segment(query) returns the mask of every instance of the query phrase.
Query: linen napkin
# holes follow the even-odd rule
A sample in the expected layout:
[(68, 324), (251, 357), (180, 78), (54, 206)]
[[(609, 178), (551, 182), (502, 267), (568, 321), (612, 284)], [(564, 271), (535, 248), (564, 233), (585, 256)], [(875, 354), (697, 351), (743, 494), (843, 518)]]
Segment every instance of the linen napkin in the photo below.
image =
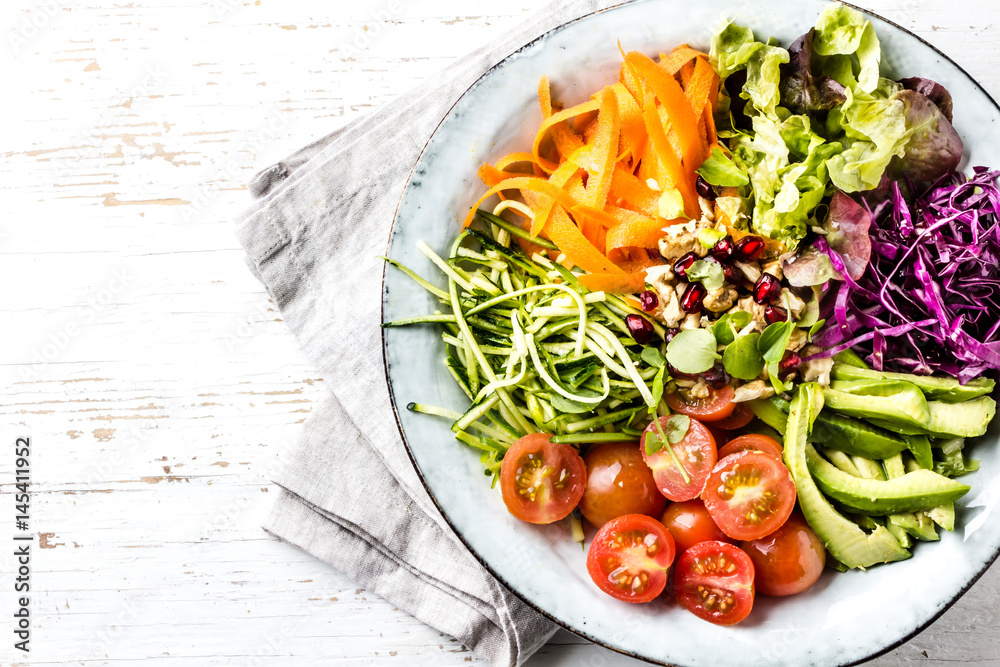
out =
[(619, 0), (556, 0), (506, 34), (497, 45), (479, 50), (449, 67), (430, 85), (402, 98), (410, 102), (386, 108), (330, 134), (257, 175), (249, 187), (256, 201), (238, 220), (237, 236), (247, 252), (249, 268), (261, 279), (304, 350), (324, 378), (331, 393), (307, 420), (302, 434), (270, 474), (281, 490), (263, 528), (344, 572), (370, 590), (441, 631), (450, 634), (495, 665), (519, 665), (550, 638), (556, 627), (497, 582), (455, 536), (422, 486), (397, 430), (384, 375), (380, 326), (382, 264), (376, 257), (385, 251), (395, 210), (412, 168), (430, 135), (461, 95), (493, 65), (542, 34), (570, 20), (626, 2)]

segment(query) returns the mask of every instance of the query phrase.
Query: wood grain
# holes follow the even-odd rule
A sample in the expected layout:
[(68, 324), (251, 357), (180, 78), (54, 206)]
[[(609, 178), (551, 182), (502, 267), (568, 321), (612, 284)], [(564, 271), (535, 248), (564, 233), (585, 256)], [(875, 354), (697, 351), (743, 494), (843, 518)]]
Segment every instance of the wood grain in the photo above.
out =
[[(7, 110), (0, 165), (0, 276), (4, 289), (1, 413), (5, 436), (30, 435), (33, 443), (34, 633), (30, 664), (131, 667), (154, 659), (166, 665), (455, 665), (479, 662), (466, 648), (363, 590), (344, 576), (263, 534), (258, 525), (271, 493), (266, 470), (323, 394), (323, 382), (303, 356), (260, 285), (247, 270), (230, 221), (248, 202), (245, 183), (261, 168), (406, 91), (535, 9), (538, 1), (435, 0), (279, 3), (273, 0), (17, 2), (5, 6), (2, 54)], [(936, 4), (916, 0), (870, 0), (867, 4), (950, 53), (994, 94), (1000, 93), (999, 8), (965, 0)], [(999, 663), (999, 575), (995, 569), (933, 627), (877, 664)], [(531, 665), (622, 665), (634, 662), (561, 631)], [(10, 507), (12, 457), (0, 457), (0, 505)], [(0, 664), (27, 664), (2, 641)], [(12, 532), (11, 511), (3, 510), (0, 535)], [(11, 572), (11, 556), (0, 548), (0, 572)], [(5, 618), (13, 600), (0, 596)]]

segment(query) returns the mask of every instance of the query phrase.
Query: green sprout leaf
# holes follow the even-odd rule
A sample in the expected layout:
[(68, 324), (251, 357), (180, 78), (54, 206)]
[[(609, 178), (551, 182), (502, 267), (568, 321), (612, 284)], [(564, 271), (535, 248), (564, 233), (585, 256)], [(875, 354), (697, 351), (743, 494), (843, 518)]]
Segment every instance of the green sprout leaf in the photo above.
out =
[(665, 363), (660, 366), (660, 367), (654, 379), (653, 386), (651, 392), (653, 399), (652, 407), (650, 405), (650, 413), (655, 416), (656, 411), (661, 401), (664, 390), (664, 379), (667, 367)]
[[(670, 445), (675, 445), (681, 442), (689, 432), (691, 420), (689, 416), (675, 414), (666, 419), (661, 431)], [(646, 436), (645, 444), (647, 456), (651, 456), (661, 451), (664, 447), (664, 442), (659, 434), (650, 431)]]
[(721, 288), (725, 283), (724, 272), (721, 265), (718, 262), (705, 260), (696, 260), (686, 271), (687, 279), (691, 282), (701, 282), (704, 287), (710, 292)]
[(715, 228), (708, 228), (701, 230), (698, 234), (698, 240), (705, 248), (710, 249), (714, 248), (718, 241), (725, 237), (725, 232)]
[(671, 220), (687, 217), (683, 214), (685, 210), (683, 197), (679, 190), (675, 188), (671, 188), (664, 191), (660, 198), (658, 207), (660, 216), (666, 220)]
[(768, 326), (761, 335), (758, 344), (758, 348), (765, 361), (772, 365), (780, 363), (796, 325), (791, 322), (778, 322)]
[(810, 343), (813, 336), (825, 325), (826, 321), (825, 319), (821, 319), (814, 323), (809, 329), (808, 334)]
[(682, 373), (696, 374), (704, 372), (712, 368), (716, 361), (721, 358), (717, 351), (717, 342), (715, 336), (709, 331), (705, 329), (685, 329), (676, 335), (668, 344), (666, 357), (669, 363)]
[(649, 432), (645, 438), (645, 451), (647, 456), (652, 456), (662, 450), (664, 445), (661, 439), (654, 432)]
[(759, 334), (752, 333), (745, 336), (740, 337), (726, 347), (723, 357), (723, 363), (726, 370), (730, 375), (742, 380), (754, 380), (764, 368), (765, 362), (758, 348)]
[(657, 347), (650, 347), (648, 346), (643, 348), (641, 355), (641, 359), (649, 366), (657, 368), (661, 368), (665, 363), (665, 358)]
[(720, 345), (730, 345), (735, 339), (736, 335), (734, 331), (738, 332), (748, 325), (752, 319), (751, 313), (741, 310), (724, 314), (712, 327), (711, 331)]

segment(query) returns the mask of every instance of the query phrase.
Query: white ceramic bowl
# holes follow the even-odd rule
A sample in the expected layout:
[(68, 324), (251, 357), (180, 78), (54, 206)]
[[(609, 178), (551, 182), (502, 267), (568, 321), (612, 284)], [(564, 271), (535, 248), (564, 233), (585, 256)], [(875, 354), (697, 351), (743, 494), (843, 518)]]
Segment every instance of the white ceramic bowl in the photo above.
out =
[[(783, 600), (758, 596), (750, 619), (734, 627), (718, 627), (700, 620), (671, 601), (629, 606), (598, 591), (587, 574), (584, 553), (561, 526), (535, 527), (512, 518), (482, 472), (477, 454), (453, 439), (447, 421), (406, 411), (404, 406), (412, 401), (464, 410), (468, 402), (443, 368), (443, 344), (432, 326), (385, 330), (386, 369), (403, 436), (425, 485), (446, 518), (475, 556), (517, 595), (566, 628), (603, 645), (655, 663), (682, 665), (827, 665), (856, 663), (894, 647), (925, 627), (959, 597), (994, 560), (1000, 547), (1000, 520), (990, 514), (1000, 496), (1000, 453), (995, 429), (971, 450), (982, 463), (980, 471), (962, 479), (973, 488), (959, 506), (956, 532), (943, 535), (940, 542), (918, 544), (911, 560), (844, 574), (827, 572), (809, 592)], [(811, 27), (826, 4), (823, 0), (644, 0), (588, 16), (549, 33), (498, 64), (462, 97), (427, 144), (402, 199), (388, 254), (440, 284), (440, 274), (414, 247), (420, 238), (443, 254), (482, 187), (475, 174), (480, 163), (528, 146), (540, 119), (535, 96), (539, 77), (549, 75), (557, 98), (567, 106), (584, 100), (594, 91), (615, 79), (620, 61), (617, 43), (655, 55), (683, 42), (707, 49), (712, 34), (726, 16), (753, 28), (759, 39), (772, 35), (786, 46)], [(896, 78), (918, 75), (944, 83), (955, 99), (955, 125), (967, 143), (964, 165), (1000, 165), (1000, 108), (964, 71), (921, 39), (876, 16), (871, 17), (883, 45), (883, 73)], [(384, 321), (433, 312), (439, 305), (397, 271), (385, 274)]]

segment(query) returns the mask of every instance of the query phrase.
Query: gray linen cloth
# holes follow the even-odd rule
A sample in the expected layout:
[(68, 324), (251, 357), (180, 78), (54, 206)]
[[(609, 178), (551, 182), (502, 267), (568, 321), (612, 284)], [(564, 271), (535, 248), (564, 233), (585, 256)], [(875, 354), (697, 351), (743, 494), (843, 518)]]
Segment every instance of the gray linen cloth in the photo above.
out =
[(620, 0), (558, 0), (502, 36), (501, 41), (459, 60), (436, 79), (438, 86), (424, 86), (406, 98), (410, 102), (381, 110), (318, 141), (259, 174), (249, 188), (257, 201), (238, 221), (237, 236), (248, 254), (248, 263), (267, 288), (293, 333), (325, 379), (331, 394), (312, 413), (300, 438), (271, 473), (281, 492), (263, 528), (351, 576), (367, 588), (435, 628), (455, 637), (494, 665), (520, 665), (552, 635), (556, 627), (497, 582), (466, 549), (440, 515), (416, 474), (396, 427), (383, 368), (380, 322), (382, 264), (376, 257), (385, 252), (396, 207), (413, 166), (430, 135), (463, 92), (495, 64), (545, 32), (588, 13), (624, 3)]

